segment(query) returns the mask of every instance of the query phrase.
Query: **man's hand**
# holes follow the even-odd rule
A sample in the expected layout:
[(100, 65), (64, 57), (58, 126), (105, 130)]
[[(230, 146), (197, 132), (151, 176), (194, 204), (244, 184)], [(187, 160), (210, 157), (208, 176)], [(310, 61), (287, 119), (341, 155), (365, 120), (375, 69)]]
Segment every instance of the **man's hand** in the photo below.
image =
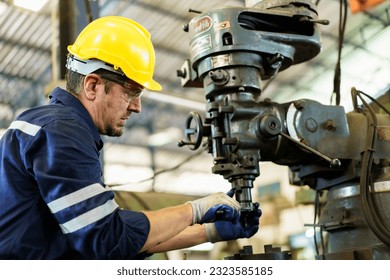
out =
[(233, 240), (241, 238), (249, 238), (257, 232), (259, 228), (259, 220), (261, 216), (262, 212), (259, 208), (259, 204), (255, 203), (255, 210), (249, 213), (244, 216), (238, 215), (234, 221), (217, 221), (214, 223), (205, 224), (208, 241), (214, 243), (220, 241), (224, 241)]
[(203, 198), (187, 202), (191, 204), (193, 211), (193, 224), (200, 223), (208, 223), (220, 220), (231, 221), (235, 220), (239, 215), (240, 205), (237, 201), (226, 194), (219, 192), (210, 195)]

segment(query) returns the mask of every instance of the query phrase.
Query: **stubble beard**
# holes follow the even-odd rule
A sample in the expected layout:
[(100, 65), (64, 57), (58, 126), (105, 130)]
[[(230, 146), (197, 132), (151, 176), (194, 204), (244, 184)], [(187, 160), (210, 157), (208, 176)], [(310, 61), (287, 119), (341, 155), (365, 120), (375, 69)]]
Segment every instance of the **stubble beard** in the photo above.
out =
[(123, 133), (123, 127), (117, 127), (109, 126), (109, 125), (105, 128), (104, 133), (100, 133), (111, 137), (120, 137)]

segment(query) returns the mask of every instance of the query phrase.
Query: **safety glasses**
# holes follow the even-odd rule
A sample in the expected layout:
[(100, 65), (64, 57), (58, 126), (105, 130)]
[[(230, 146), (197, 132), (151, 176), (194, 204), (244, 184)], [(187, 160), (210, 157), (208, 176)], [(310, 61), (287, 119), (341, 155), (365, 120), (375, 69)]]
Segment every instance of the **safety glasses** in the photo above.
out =
[(124, 89), (123, 93), (123, 97), (125, 101), (130, 102), (135, 99), (140, 97), (144, 91), (144, 88), (142, 87), (138, 84), (130, 80), (125, 81), (119, 78), (117, 78), (111, 75), (99, 74), (101, 78), (118, 84), (122, 86)]

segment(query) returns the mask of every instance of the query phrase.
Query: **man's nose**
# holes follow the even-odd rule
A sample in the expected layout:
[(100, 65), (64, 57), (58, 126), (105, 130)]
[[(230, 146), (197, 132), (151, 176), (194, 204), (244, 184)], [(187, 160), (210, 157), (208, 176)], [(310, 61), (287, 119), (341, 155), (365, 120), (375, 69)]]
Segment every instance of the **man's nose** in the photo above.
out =
[(142, 109), (141, 103), (141, 99), (139, 96), (138, 98), (132, 99), (129, 104), (128, 109), (129, 110), (136, 113), (140, 113)]

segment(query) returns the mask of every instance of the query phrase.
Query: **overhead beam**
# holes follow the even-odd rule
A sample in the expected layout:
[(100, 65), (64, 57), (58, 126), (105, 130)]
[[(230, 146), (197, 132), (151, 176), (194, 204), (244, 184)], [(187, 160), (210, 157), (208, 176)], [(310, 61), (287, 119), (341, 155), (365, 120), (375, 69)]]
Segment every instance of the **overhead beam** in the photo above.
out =
[(2, 47), (4, 48), (8, 45), (9, 45), (13, 48), (17, 48), (24, 49), (32, 50), (35, 52), (50, 53), (50, 49), (47, 49), (39, 47), (33, 44), (27, 43), (21, 43), (18, 41), (10, 38), (6, 38), (0, 37), (0, 44), (1, 42), (4, 46)]
[(75, 1), (59, 1), (58, 7), (59, 21), (59, 75), (58, 79), (64, 79), (65, 75), (65, 66), (66, 62), (64, 58), (65, 58), (68, 52), (66, 47), (71, 44), (75, 38), (76, 33), (74, 24), (75, 12)]

